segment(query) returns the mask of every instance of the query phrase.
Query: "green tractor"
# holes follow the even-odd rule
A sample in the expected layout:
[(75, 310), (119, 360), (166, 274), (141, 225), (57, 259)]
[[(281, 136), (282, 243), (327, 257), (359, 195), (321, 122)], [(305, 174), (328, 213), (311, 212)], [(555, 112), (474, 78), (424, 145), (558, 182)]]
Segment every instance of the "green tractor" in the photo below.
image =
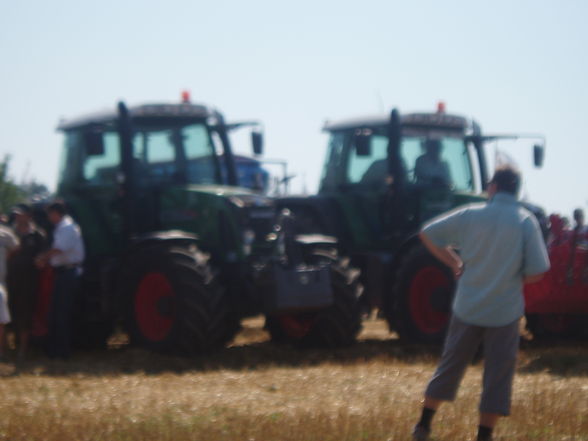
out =
[[(283, 198), (278, 204), (292, 211), (298, 220), (299, 232), (328, 234), (338, 238), (342, 252), (351, 257), (353, 265), (361, 269), (364, 292), (362, 307), (365, 312), (378, 308), (385, 316), (391, 329), (396, 331), (404, 340), (434, 343), (442, 341), (447, 325), (454, 288), (454, 278), (446, 267), (429, 254), (419, 240), (417, 234), (424, 221), (460, 205), (485, 199), (484, 191), (489, 178), (484, 146), (487, 141), (525, 137), (542, 138), (534, 135), (511, 135), (483, 136), (479, 124), (462, 117), (445, 113), (443, 105), (437, 112), (400, 115), (395, 109), (389, 117), (363, 118), (327, 123), (324, 129), (330, 136), (319, 192), (316, 196)], [(541, 166), (544, 147), (541, 142), (534, 147), (535, 165)]]
[[(129, 108), (120, 102), (117, 110), (62, 121), (58, 128), (65, 138), (58, 192), (81, 227), (87, 252), (77, 315), (76, 336), (80, 344), (90, 346), (104, 343), (117, 323), (123, 323), (132, 343), (160, 352), (195, 354), (226, 345), (238, 330), (241, 317), (266, 314), (266, 326), (274, 340), (303, 345), (337, 346), (353, 342), (360, 327), (357, 299), (359, 295), (358, 272), (349, 266), (349, 260), (338, 257), (336, 240), (327, 237), (295, 235), (296, 222), (287, 210), (278, 211), (274, 200), (248, 189), (239, 187), (235, 161), (229, 135), (232, 130), (255, 123), (225, 123), (223, 116), (211, 107), (192, 103), (186, 98), (183, 103), (142, 105)], [(264, 137), (254, 127), (252, 138), (254, 153), (261, 154)]]

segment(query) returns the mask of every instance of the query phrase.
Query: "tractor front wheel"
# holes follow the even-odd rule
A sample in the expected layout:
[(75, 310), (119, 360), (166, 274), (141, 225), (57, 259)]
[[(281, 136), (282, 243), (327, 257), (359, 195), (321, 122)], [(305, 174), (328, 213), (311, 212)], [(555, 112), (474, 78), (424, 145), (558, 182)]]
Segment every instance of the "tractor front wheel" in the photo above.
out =
[(391, 328), (396, 329), (401, 339), (409, 341), (433, 344), (442, 344), (446, 332), (450, 316), (451, 305), (455, 289), (455, 281), (449, 269), (429, 253), (423, 245), (419, 244), (410, 249), (403, 257), (394, 276), (393, 291), (393, 299), (388, 299), (384, 302), (385, 308), (385, 314)]

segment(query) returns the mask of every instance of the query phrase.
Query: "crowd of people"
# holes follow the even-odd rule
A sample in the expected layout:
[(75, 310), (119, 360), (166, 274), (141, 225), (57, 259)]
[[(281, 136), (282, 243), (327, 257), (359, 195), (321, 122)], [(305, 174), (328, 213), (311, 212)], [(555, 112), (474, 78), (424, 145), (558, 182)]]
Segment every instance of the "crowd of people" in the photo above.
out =
[(0, 226), (0, 359), (5, 359), (8, 339), (6, 331), (11, 329), (13, 333), (17, 360), (23, 360), (26, 356), (37, 304), (39, 299), (41, 279), (49, 281), (50, 291), (48, 313), (46, 317), (46, 334), (43, 340), (43, 344), (46, 354), (51, 358), (68, 359), (71, 353), (71, 328), (74, 297), (80, 275), (85, 252), (80, 228), (67, 213), (64, 202), (57, 201), (48, 205), (45, 212), (49, 227), (45, 231), (33, 221), (33, 209), (24, 203), (14, 207), (6, 224)]
[(578, 208), (573, 211), (573, 218), (574, 222), (573, 227), (570, 223), (570, 220), (565, 216), (554, 213), (549, 216), (549, 221), (551, 226), (552, 240), (559, 240), (563, 236), (571, 234), (579, 235), (588, 233), (588, 228), (585, 224), (585, 218), (584, 211), (580, 208)]

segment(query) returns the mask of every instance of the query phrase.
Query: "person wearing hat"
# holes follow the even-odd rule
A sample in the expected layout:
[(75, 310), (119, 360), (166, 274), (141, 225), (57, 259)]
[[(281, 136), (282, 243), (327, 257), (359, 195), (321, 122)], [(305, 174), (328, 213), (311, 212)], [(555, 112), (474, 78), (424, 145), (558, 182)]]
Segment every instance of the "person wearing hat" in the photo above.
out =
[[(550, 264), (539, 224), (532, 213), (519, 204), (516, 197), (520, 186), (520, 173), (512, 167), (504, 166), (496, 170), (488, 188), (489, 202), (470, 205), (441, 216), (424, 226), (420, 234), (421, 240), (433, 255), (450, 267), (458, 279), (453, 306), (453, 311), (440, 362), (426, 389), (421, 418), (413, 430), (413, 440), (423, 441), (428, 439), (433, 416), (442, 402), (454, 400), (466, 368), (473, 358), (479, 346), (483, 343), (484, 359), (483, 390), (479, 407), (480, 414), (477, 441), (492, 441), (492, 431), (499, 417), (509, 415), (513, 380), (519, 343), (519, 322), (524, 313), (523, 283), (537, 281), (549, 268)], [(459, 249), (459, 255), (454, 250)]]
[(6, 262), (8, 255), (18, 247), (18, 240), (9, 227), (0, 224), (0, 359), (4, 359), (5, 331), (5, 325), (11, 321), (7, 298), (7, 291), (5, 287), (6, 269)]
[(39, 272), (35, 264), (35, 259), (44, 249), (46, 245), (45, 235), (33, 222), (31, 207), (25, 204), (19, 204), (11, 211), (14, 219), (14, 230), (20, 241), (20, 247), (8, 258), (7, 277), (7, 287), (9, 295), (9, 305), (12, 318), (12, 324), (16, 337), (16, 343), (18, 350), (17, 359), (24, 359), (27, 350), (30, 331), (32, 327), (32, 318), (37, 299)]

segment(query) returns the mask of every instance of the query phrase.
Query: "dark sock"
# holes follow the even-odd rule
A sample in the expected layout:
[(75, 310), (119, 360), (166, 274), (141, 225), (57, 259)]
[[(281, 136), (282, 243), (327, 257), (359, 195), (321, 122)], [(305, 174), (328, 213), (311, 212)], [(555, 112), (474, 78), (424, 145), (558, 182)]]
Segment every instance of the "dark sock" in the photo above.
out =
[(479, 424), (478, 429), (477, 441), (491, 441), (492, 439), (492, 434), (493, 428), (480, 425)]
[(426, 429), (426, 430), (430, 430), (431, 422), (436, 410), (425, 407), (423, 407), (421, 418), (417, 425)]

